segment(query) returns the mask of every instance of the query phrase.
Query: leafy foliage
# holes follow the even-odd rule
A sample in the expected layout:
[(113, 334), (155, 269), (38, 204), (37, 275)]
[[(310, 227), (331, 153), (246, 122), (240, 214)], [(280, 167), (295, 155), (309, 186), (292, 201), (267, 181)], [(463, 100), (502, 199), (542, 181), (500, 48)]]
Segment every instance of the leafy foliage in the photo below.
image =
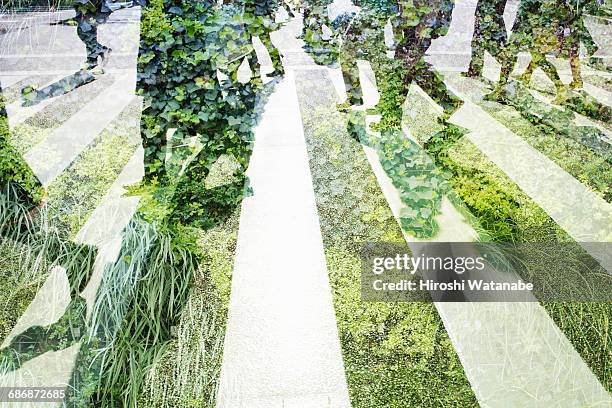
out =
[[(206, 2), (190, 2), (179, 5), (167, 0), (155, 0), (143, 13), (141, 44), (138, 62), (138, 88), (144, 99), (141, 133), (145, 154), (145, 182), (154, 186), (153, 200), (166, 209), (170, 222), (188, 223), (193, 226), (210, 227), (226, 217), (249, 191), (245, 174), (252, 148), (252, 129), (257, 119), (257, 92), (262, 88), (260, 80), (253, 80), (243, 83), (237, 82), (237, 71), (243, 58), (254, 51), (243, 20), (249, 16), (241, 13), (239, 8), (230, 5), (218, 7)], [(207, 189), (205, 180), (220, 155), (231, 155), (240, 165), (232, 183), (222, 187)], [(200, 145), (199, 152), (177, 148), (192, 138), (196, 138)], [(220, 81), (217, 74), (218, 70), (228, 75), (230, 80)], [(166, 157), (170, 151), (173, 163), (168, 163)]]
[[(73, 380), (81, 389), (71, 397), (76, 401), (86, 401), (91, 394), (94, 404), (101, 406), (136, 406), (148, 381), (146, 373), (153, 367), (159, 367), (165, 354), (173, 352), (175, 334), (184, 307), (189, 304), (189, 293), (193, 288), (194, 276), (207, 257), (197, 244), (198, 229), (210, 229), (227, 219), (233, 213), (249, 190), (246, 170), (252, 149), (253, 131), (267, 93), (258, 77), (241, 80), (237, 70), (253, 51), (251, 34), (262, 28), (264, 17), (257, 17), (263, 9), (256, 7), (245, 12), (239, 5), (220, 5), (207, 2), (179, 2), (164, 0), (155, 0), (142, 11), (141, 40), (138, 61), (138, 90), (144, 99), (140, 131), (145, 154), (145, 177), (141, 183), (130, 188), (131, 193), (142, 195), (138, 213), (124, 232), (119, 260), (110, 266), (105, 273), (96, 305), (89, 339), (80, 356), (80, 368)], [(212, 329), (205, 350), (212, 349), (208, 362), (212, 364), (203, 394), (180, 398), (182, 404), (206, 403), (213, 400), (221, 354), (219, 350), (223, 329), (221, 325)], [(202, 311), (212, 325), (219, 316), (211, 302)], [(231, 164), (231, 172), (219, 180), (217, 174), (221, 158)], [(204, 278), (195, 279), (197, 285), (212, 288), (205, 271)], [(205, 289), (206, 301), (216, 302), (214, 290)], [(149, 401), (155, 405), (165, 403), (157, 397)]]
[(340, 39), (338, 35), (338, 29), (329, 18), (327, 12), (327, 6), (333, 2), (329, 0), (303, 0), (304, 12), (304, 25), (301, 37), (304, 41), (304, 48), (317, 64), (324, 65), (330, 65), (338, 61), (340, 43)]
[(44, 191), (42, 186), (32, 171), (15, 148), (10, 141), (9, 126), (3, 98), (1, 94), (2, 90), (0, 87), (0, 153), (0, 188), (2, 188), (0, 195), (8, 196), (15, 192), (17, 201), (31, 205), (36, 205), (44, 198)]

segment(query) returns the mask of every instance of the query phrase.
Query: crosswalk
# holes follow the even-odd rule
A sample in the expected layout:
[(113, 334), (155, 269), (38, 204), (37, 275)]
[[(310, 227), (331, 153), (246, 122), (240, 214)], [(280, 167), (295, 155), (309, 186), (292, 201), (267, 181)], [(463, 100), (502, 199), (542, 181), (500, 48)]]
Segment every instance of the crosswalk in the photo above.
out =
[[(94, 87), (85, 86), (62, 96), (46, 99), (33, 106), (24, 107), (18, 99), (7, 107), (10, 128), (15, 131), (13, 137), (19, 139), (19, 125), (38, 115), (45, 110), (61, 105), (62, 101), (77, 93), (83, 99), (79, 101), (80, 108), (60, 123), (42, 140), (25, 152), (25, 160), (46, 187), (51, 186), (59, 175), (80, 159), (80, 154), (92, 144), (119, 116), (135, 100), (135, 54), (133, 54), (131, 69), (107, 72), (112, 77), (101, 80), (110, 84), (101, 92), (93, 90), (99, 85), (94, 81)], [(135, 212), (139, 197), (124, 197), (124, 186), (138, 182), (143, 174), (143, 152), (141, 148), (136, 150), (85, 223), (75, 237), (76, 242), (98, 246), (98, 254), (89, 283), (81, 294), (87, 305), (87, 317), (90, 317), (105, 268), (116, 260), (119, 252), (122, 231)], [(47, 386), (68, 387), (81, 345), (77, 342), (62, 350), (47, 352), (26, 362), (18, 369), (0, 376), (0, 386)], [(49, 273), (45, 282), (3, 343), (4, 348), (20, 333), (32, 326), (53, 324), (63, 315), (71, 302), (66, 272), (60, 267), (54, 267)], [(2, 78), (4, 87), (10, 87), (39, 75), (55, 74), (47, 85), (75, 72), (64, 69), (54, 69), (52, 62), (49, 70), (39, 71), (27, 65), (20, 76), (10, 72), (4, 72)], [(71, 66), (80, 66), (82, 55), (72, 55)], [(52, 406), (55, 404), (27, 403), (18, 406)], [(132, 47), (137, 47), (138, 36), (131, 37)], [(129, 136), (135, 140), (139, 139), (138, 133)]]
[(612, 206), (558, 166), (528, 143), (495, 120), (461, 91), (458, 84), (449, 80), (447, 84), (451, 90), (465, 101), (465, 105), (451, 118), (451, 122), (470, 130), (466, 137), (476, 145), (488, 158), (496, 164), (528, 195), (539, 205), (566, 231), (578, 242), (606, 242), (612, 240)]
[[(518, 302), (454, 303), (444, 302), (435, 304), (481, 406), (557, 406), (562, 407), (585, 406), (605, 406), (612, 403), (612, 399), (544, 309), (536, 302)], [(551, 200), (541, 195), (549, 184), (546, 177), (562, 177), (571, 193), (572, 184), (597, 205), (603, 206), (608, 215), (610, 210), (597, 197), (548, 160), (469, 101), (450, 119), (472, 131), (466, 136), (505, 171), (527, 187), (527, 191), (538, 204), (549, 205), (549, 210), (554, 212)], [(470, 242), (477, 235), (456, 208), (444, 204), (436, 220), (443, 226), (444, 236), (438, 235), (431, 240), (451, 242)], [(364, 145), (364, 150), (388, 202), (398, 222), (403, 205), (398, 192), (382, 167), (377, 152)], [(365, 107), (374, 107), (378, 98), (376, 87), (370, 79), (374, 76), (361, 72), (361, 78), (364, 89)], [(422, 241), (404, 232), (404, 236), (411, 249), (418, 252)], [(532, 162), (536, 168), (515, 170), (518, 156), (528, 165)], [(607, 234), (596, 226), (586, 223), (587, 234)], [(580, 210), (581, 201), (568, 201), (578, 208), (565, 208), (566, 216)], [(579, 223), (564, 223), (571, 229), (584, 227)]]
[[(249, 171), (256, 194), (243, 202), (217, 407), (349, 407), (350, 403), (342, 359), (304, 142), (294, 81), (300, 69), (321, 70), (321, 92), (337, 92), (341, 100), (344, 87), (339, 70), (314, 66), (292, 38), (300, 25), (296, 19), (273, 41), (296, 62), (273, 93), (256, 134), (255, 150)], [(436, 305), (481, 406), (534, 406), (551, 403), (555, 406), (609, 406), (611, 398), (543, 308), (536, 303), (440, 303)], [(479, 88), (448, 74), (447, 85), (466, 102), (450, 121), (470, 130), (466, 137), (508, 176), (576, 241), (608, 242), (612, 240), (612, 206), (478, 106)], [(112, 71), (114, 82), (25, 153), (25, 159), (46, 187), (51, 185), (135, 98), (135, 56), (130, 50), (125, 57), (132, 58), (132, 69)], [(124, 186), (137, 182), (143, 175), (143, 150), (137, 149), (76, 236), (74, 241), (98, 246), (99, 252), (92, 277), (82, 294), (90, 314), (106, 266), (118, 257), (121, 232), (136, 210), (139, 197), (124, 197)], [(44, 354), (24, 364), (19, 370), (0, 376), (0, 386), (68, 385), (80, 342), (62, 350)], [(27, 327), (54, 323), (63, 313), (70, 303), (66, 272), (55, 267), (26, 311), (3, 343), (3, 347)], [(435, 240), (452, 242), (473, 241), (477, 235), (469, 221), (445, 198), (437, 220), (441, 229)], [(396, 219), (402, 207), (399, 194), (380, 165), (376, 151), (364, 145), (364, 152)], [(25, 108), (17, 101), (8, 106), (9, 125), (14, 128), (62, 100), (59, 96)], [(367, 105), (373, 106), (379, 98), (367, 64), (360, 64)], [(0, 78), (5, 89), (25, 80), (33, 71), (6, 71)], [(584, 90), (608, 107), (612, 102), (610, 91), (586, 82)], [(303, 289), (299, 294), (281, 286), (289, 280)], [(586, 118), (578, 119), (596, 126), (609, 136), (609, 129)], [(410, 247), (418, 248), (419, 241), (405, 234)], [(48, 69), (60, 78), (70, 71)], [(132, 51), (137, 39), (132, 38)], [(72, 63), (80, 57), (75, 53)]]
[(93, 141), (95, 137), (110, 124), (113, 119), (117, 117), (134, 98), (134, 93), (125, 90), (135, 90), (135, 72), (119, 78), (99, 96), (89, 103), (57, 129), (48, 137), (25, 154), (25, 159), (45, 187), (56, 177), (76, 158), (81, 151)]

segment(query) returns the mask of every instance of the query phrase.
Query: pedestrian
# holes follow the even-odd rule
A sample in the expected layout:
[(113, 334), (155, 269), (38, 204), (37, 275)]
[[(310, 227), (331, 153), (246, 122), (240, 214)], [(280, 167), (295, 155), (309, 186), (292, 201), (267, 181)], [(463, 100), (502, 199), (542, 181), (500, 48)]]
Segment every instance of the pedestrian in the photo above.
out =
[(85, 45), (87, 55), (84, 69), (91, 70), (97, 68), (100, 64), (104, 65), (110, 56), (112, 49), (99, 43), (98, 38), (98, 26), (106, 22), (112, 11), (109, 3), (105, 0), (75, 0), (74, 8), (76, 13), (74, 20), (77, 22), (77, 35)]
[(489, 100), (503, 100), (504, 93), (503, 88), (509, 80), (518, 58), (519, 51), (526, 50), (531, 54), (531, 60), (526, 72), (528, 79), (535, 68), (540, 68), (555, 85), (557, 94), (555, 101), (561, 103), (567, 96), (568, 88), (561, 80), (556, 68), (547, 58), (547, 54), (552, 53), (557, 55), (570, 54), (564, 46), (575, 44), (575, 39), (570, 39), (571, 29), (569, 25), (571, 10), (566, 0), (522, 0), (517, 15), (508, 44), (500, 55), (502, 56), (500, 78), (494, 91), (484, 97)]
[(503, 17), (504, 11), (506, 4), (506, 0), (478, 0), (475, 13), (475, 22), (474, 31), (471, 44), (471, 58), (468, 70), (465, 76), (470, 77), (481, 77), (484, 63), (484, 53), (487, 52), (497, 59), (503, 51), (507, 43), (507, 34)]

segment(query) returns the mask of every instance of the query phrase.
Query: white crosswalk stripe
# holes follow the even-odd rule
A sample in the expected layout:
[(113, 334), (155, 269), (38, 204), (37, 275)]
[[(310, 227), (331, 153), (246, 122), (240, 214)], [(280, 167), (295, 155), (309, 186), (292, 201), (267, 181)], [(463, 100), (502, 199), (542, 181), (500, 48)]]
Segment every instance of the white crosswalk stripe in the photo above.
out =
[(24, 155), (25, 159), (45, 187), (65, 169), (66, 169), (85, 147), (89, 145), (121, 112), (134, 98), (133, 92), (126, 92), (126, 90), (135, 90), (135, 74), (123, 76), (119, 78), (101, 94), (95, 98), (64, 123), (42, 142), (35, 146)]
[(606, 242), (612, 240), (612, 206), (558, 166), (524, 140), (502, 125), (474, 103), (462, 92), (448, 80), (449, 89), (465, 100), (465, 105), (451, 117), (451, 121), (470, 130), (467, 137), (492, 161), (496, 164), (528, 195), (540, 206), (566, 231), (578, 242)]

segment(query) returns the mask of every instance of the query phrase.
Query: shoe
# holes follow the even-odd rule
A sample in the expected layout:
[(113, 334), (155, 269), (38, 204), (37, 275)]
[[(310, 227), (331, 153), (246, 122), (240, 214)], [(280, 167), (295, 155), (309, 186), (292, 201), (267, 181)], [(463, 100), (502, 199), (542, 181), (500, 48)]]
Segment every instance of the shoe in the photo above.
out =
[(348, 101), (346, 101), (344, 102), (336, 105), (336, 109), (341, 112), (345, 112), (349, 110), (353, 105), (353, 104)]
[(81, 70), (88, 71), (97, 67), (98, 63), (97, 56), (96, 59), (89, 59), (82, 65)]
[(271, 73), (267, 74), (268, 76), (273, 77), (281, 77), (285, 75), (285, 71), (283, 67), (276, 67)]
[(482, 74), (480, 73), (473, 72), (468, 70), (467, 72), (461, 72), (460, 75), (467, 78), (478, 78), (482, 76)]
[(529, 85), (531, 80), (532, 75), (530, 74), (524, 73), (520, 75), (516, 77), (516, 79), (521, 82), (525, 84), (525, 85)]
[(488, 93), (483, 96), (483, 100), (487, 101), (496, 102), (503, 102), (504, 100), (505, 92), (499, 86), (494, 89), (494, 90), (489, 93)]
[(83, 65), (82, 69), (80, 70), (85, 71), (93, 75), (100, 75), (104, 73), (104, 72), (103, 68), (99, 65), (97, 60), (95, 61), (89, 61)]
[(565, 85), (561, 85), (557, 87), (557, 94), (552, 103), (558, 105), (562, 105), (570, 99), (570, 94), (571, 92), (569, 86)]
[(36, 89), (30, 86), (25, 86), (21, 91), (22, 106), (32, 106), (38, 103), (39, 102), (38, 97), (38, 93)]
[(569, 84), (569, 88), (572, 90), (582, 90), (584, 85), (582, 80), (577, 80), (579, 81), (573, 81)]
[(95, 76), (104, 74), (104, 72), (103, 68), (97, 65), (98, 66), (93, 67), (93, 68), (88, 70), (88, 72)]
[(112, 49), (108, 47), (104, 47), (103, 51), (102, 52), (99, 56), (100, 62), (100, 66), (104, 67), (107, 64), (110, 57), (112, 53)]

